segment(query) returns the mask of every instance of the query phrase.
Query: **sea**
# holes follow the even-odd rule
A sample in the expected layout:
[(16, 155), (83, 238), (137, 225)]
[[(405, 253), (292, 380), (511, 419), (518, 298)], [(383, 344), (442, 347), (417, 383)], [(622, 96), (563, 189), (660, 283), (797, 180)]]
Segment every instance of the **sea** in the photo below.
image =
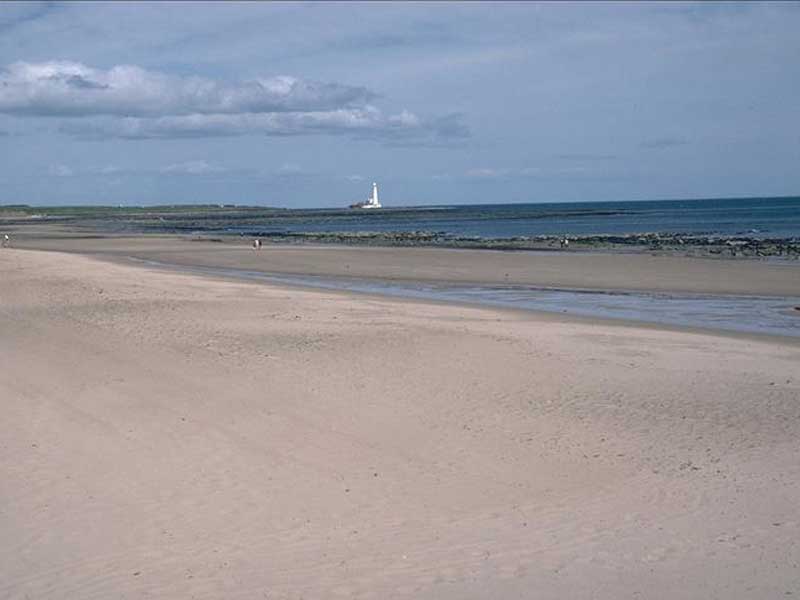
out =
[[(426, 232), (462, 238), (501, 239), (547, 235), (569, 236), (620, 235), (653, 233), (719, 237), (740, 237), (764, 239), (800, 239), (800, 197), (760, 198), (530, 204), (497, 204), (384, 208), (377, 210), (315, 209), (278, 211), (224, 227), (224, 231), (259, 235), (340, 232)], [(231, 269), (196, 268), (203, 273), (354, 292), (474, 304), (673, 325), (794, 337), (800, 337), (800, 298), (660, 293), (540, 288), (525, 286), (477, 286), (383, 281), (329, 277), (298, 276)], [(786, 265), (788, 278), (796, 276), (796, 270)]]
[(430, 232), (448, 236), (493, 239), (550, 235), (570, 235), (579, 236), (657, 233), (720, 236), (742, 236), (761, 239), (800, 238), (800, 196), (792, 197), (600, 202), (499, 204), (381, 208), (376, 210), (340, 209), (319, 209), (289, 210), (223, 228), (227, 232), (250, 234), (285, 234), (339, 232)]

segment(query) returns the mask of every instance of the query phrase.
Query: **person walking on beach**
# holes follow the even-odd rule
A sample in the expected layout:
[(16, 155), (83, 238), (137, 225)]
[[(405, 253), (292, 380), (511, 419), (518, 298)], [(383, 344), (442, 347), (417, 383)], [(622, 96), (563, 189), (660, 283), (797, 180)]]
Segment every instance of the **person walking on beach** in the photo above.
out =
[(260, 239), (256, 238), (253, 243), (253, 249), (256, 250), (260, 250), (262, 244)]
[(10, 245), (10, 238), (8, 234), (4, 234), (2, 242), (2, 247), (9, 247)]

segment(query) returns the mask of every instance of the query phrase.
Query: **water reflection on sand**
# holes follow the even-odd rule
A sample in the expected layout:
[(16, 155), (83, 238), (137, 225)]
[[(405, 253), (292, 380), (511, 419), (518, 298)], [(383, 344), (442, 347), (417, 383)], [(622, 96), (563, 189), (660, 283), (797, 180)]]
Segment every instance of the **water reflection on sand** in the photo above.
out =
[[(175, 266), (184, 271), (319, 288), (410, 298), (457, 302), (594, 317), (621, 319), (671, 325), (699, 327), (733, 331), (800, 337), (800, 302), (800, 298), (780, 297), (685, 294), (540, 288), (516, 285), (502, 286), (494, 285), (434, 284), (427, 282), (391, 281), (367, 279), (283, 274), (224, 268)], [(173, 266), (155, 261), (142, 261), (155, 266)]]

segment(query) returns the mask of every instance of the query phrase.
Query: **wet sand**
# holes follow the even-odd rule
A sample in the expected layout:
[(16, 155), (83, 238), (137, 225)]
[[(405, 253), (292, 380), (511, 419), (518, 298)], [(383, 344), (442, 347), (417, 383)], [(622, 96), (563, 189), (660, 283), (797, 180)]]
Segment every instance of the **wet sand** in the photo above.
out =
[(253, 251), (248, 239), (229, 238), (222, 242), (192, 241), (189, 236), (81, 237), (69, 232), (66, 237), (54, 237), (53, 229), (45, 228), (14, 240), (15, 247), (97, 254), (109, 258), (133, 257), (178, 265), (237, 269), (273, 273), (445, 283), (512, 284), (557, 288), (775, 296), (800, 296), (800, 261), (764, 261), (578, 252), (518, 252), (429, 248), (396, 248), (265, 244), (260, 252)]
[[(553, 318), (527, 313), (394, 300), (201, 277), (68, 254), (0, 249), (0, 540), (0, 597), (9, 598), (544, 598), (775, 598), (800, 593), (800, 465), (797, 460), (800, 411), (799, 347), (782, 342)], [(165, 239), (115, 241), (118, 256), (137, 251), (189, 260), (192, 248), (230, 260), (277, 261), (275, 247), (255, 252)], [(282, 265), (324, 269), (343, 268), (330, 255), (314, 268), (314, 251), (289, 248)], [(390, 266), (391, 276), (407, 273), (407, 253)], [(441, 266), (426, 259), (418, 270), (433, 276)], [(772, 289), (770, 275), (760, 276), (761, 290)]]

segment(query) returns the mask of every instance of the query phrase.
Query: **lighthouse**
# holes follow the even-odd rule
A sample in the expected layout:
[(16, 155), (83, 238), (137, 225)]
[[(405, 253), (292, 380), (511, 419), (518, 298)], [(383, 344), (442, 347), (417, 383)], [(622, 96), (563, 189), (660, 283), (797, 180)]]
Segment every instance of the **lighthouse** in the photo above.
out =
[(373, 182), (372, 196), (369, 200), (369, 205), (376, 208), (381, 207), (378, 198), (378, 190), (377, 183)]
[(350, 208), (359, 208), (364, 209), (381, 208), (382, 206), (379, 201), (378, 196), (378, 187), (376, 182), (373, 182), (372, 194), (367, 200), (350, 205)]

